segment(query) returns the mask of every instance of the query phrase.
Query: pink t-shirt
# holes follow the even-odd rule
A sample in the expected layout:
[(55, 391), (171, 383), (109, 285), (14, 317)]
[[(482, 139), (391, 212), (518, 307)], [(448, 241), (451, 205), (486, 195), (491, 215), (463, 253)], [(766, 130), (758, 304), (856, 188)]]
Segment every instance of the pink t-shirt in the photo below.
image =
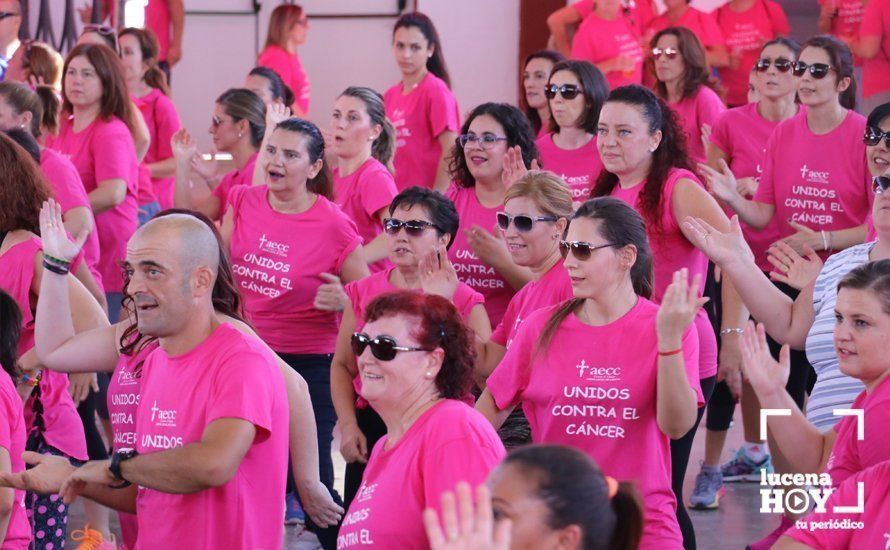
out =
[(723, 86), (727, 89), (727, 105), (738, 106), (748, 103), (747, 98), (749, 75), (758, 58), (762, 45), (767, 41), (781, 35), (789, 35), (790, 27), (784, 11), (780, 5), (771, 0), (758, 0), (753, 6), (743, 12), (734, 11), (728, 3), (717, 10), (716, 19), (725, 39), (729, 55), (739, 56), (740, 60), (736, 68), (724, 67), (718, 69)]
[[(670, 173), (663, 187), (661, 207), (662, 217), (656, 228), (646, 219), (647, 231), (653, 258), (654, 280), (653, 299), (656, 303), (660, 302), (676, 271), (682, 268), (688, 268), (690, 279), (698, 274), (703, 282), (707, 277), (708, 258), (690, 242), (686, 238), (672, 212), (672, 195), (677, 183), (681, 179), (688, 179), (699, 185), (702, 185), (694, 174), (686, 170), (673, 168)], [(717, 343), (713, 328), (708, 319), (705, 311), (701, 308), (695, 320), (699, 343), (699, 369), (701, 379), (715, 375), (717, 371)], [(639, 194), (644, 186), (643, 182), (631, 188), (623, 189), (617, 184), (610, 195), (621, 199), (630, 204), (645, 218), (639, 204)], [(703, 283), (699, 289), (700, 296), (704, 289)]]
[(257, 65), (272, 69), (279, 75), (287, 86), (291, 88), (295, 96), (295, 103), (304, 113), (308, 113), (311, 93), (310, 81), (303, 67), (299, 56), (288, 52), (279, 46), (274, 44), (266, 47), (258, 57)]
[(706, 162), (707, 157), (702, 140), (702, 133), (701, 128), (704, 123), (712, 127), (726, 109), (722, 99), (709, 86), (701, 85), (693, 95), (669, 106), (677, 113), (682, 128), (686, 135), (687, 150), (693, 162)]
[[(83, 425), (68, 391), (69, 384), (67, 375), (44, 368), (39, 386), (41, 393), (41, 403), (44, 409), (42, 416), (44, 421), (44, 437), (47, 443), (71, 457), (81, 460), (88, 460)], [(17, 352), (20, 356), (34, 347), (34, 312), (31, 301), (31, 288), (35, 274), (34, 265), (35, 256), (42, 252), (41, 241), (34, 237), (9, 248), (0, 258), (0, 287), (8, 293), (16, 302), (22, 314), (22, 329)], [(29, 430), (33, 427), (35, 418), (33, 411), (34, 398), (32, 395), (25, 404), (24, 409), (25, 420)]]
[(258, 340), (222, 323), (210, 336), (189, 352), (171, 358), (159, 347), (144, 362), (140, 402), (137, 415), (138, 452), (143, 455), (164, 451), (198, 442), (209, 424), (218, 419), (239, 419), (252, 423), (256, 429), (255, 439), (229, 482), (221, 486), (189, 494), (173, 494), (140, 487), (137, 498), (139, 533), (136, 548), (149, 549), (168, 547), (173, 540), (181, 548), (279, 548), (282, 540), (285, 489), (288, 464), (288, 408), (284, 380), (272, 354)]
[(384, 96), (387, 117), (391, 120), (397, 134), (396, 153), (393, 161), (395, 170), (395, 181), (399, 191), (414, 185), (432, 188), (435, 181), (439, 162), (442, 155), (442, 148), (437, 139), (444, 131), (460, 132), (460, 115), (457, 102), (452, 92), (444, 82), (432, 74), (427, 74), (417, 86), (406, 94), (402, 82), (387, 90)]
[[(830, 549), (886, 549), (890, 536), (890, 475), (890, 462), (885, 461), (861, 472), (845, 481), (827, 500), (824, 513), (813, 512), (801, 519), (801, 527), (806, 523), (806, 528), (794, 527), (784, 534), (809, 548)], [(835, 507), (854, 507), (861, 503), (865, 505), (862, 513), (840, 513), (835, 511)], [(833, 528), (828, 523), (833, 521), (840, 525), (845, 520), (862, 523), (862, 529), (841, 527)], [(862, 501), (860, 501), (859, 484), (863, 484)]]
[[(774, 205), (778, 236), (782, 238), (797, 232), (788, 224), (790, 219), (817, 231), (830, 231), (850, 228), (864, 224), (871, 209), (872, 192), (862, 136), (865, 130), (866, 118), (850, 110), (843, 122), (828, 134), (817, 135), (809, 130), (805, 112), (779, 123), (768, 141), (763, 173), (754, 200), (760, 202)], [(824, 258), (828, 255), (823, 250), (820, 254)]]
[[(9, 453), (11, 465), (11, 473), (17, 473), (25, 470), (25, 464), (21, 456), (25, 449), (27, 435), (21, 400), (17, 392), (14, 382), (0, 365), (0, 446)], [(0, 546), (5, 550), (27, 550), (31, 541), (31, 531), (25, 508), (25, 491), (15, 489), (13, 504), (5, 538), (0, 541)]]
[(181, 123), (176, 109), (172, 101), (158, 89), (152, 89), (149, 93), (139, 98), (133, 98), (143, 117), (150, 133), (150, 145), (141, 165), (144, 169), (140, 171), (140, 194), (143, 187), (153, 190), (152, 196), (140, 196), (140, 200), (140, 204), (147, 204), (149, 198), (156, 200), (160, 203), (162, 209), (173, 208), (174, 178), (151, 178), (150, 173), (146, 165), (169, 159), (173, 156), (171, 144), (172, 135), (181, 128)]
[(259, 153), (254, 153), (243, 167), (232, 171), (226, 174), (214, 190), (212, 194), (220, 200), (219, 216), (221, 220), (230, 202), (229, 195), (234, 187), (241, 186), (252, 186), (255, 165), (258, 159)]
[(391, 448), (386, 450), (387, 436), (383, 436), (373, 448), (359, 489), (344, 518), (338, 534), (337, 546), (340, 550), (358, 548), (429, 549), (429, 544), (422, 521), (422, 512), (427, 506), (439, 510), (442, 491), (452, 491), (458, 482), (465, 481), (474, 487), (484, 482), (490, 472), (506, 454), (503, 445), (491, 425), (482, 415), (466, 404), (459, 401), (447, 399), (439, 402), (423, 413)]
[(568, 150), (558, 147), (553, 141), (553, 134), (548, 133), (537, 139), (536, 144), (540, 153), (542, 168), (554, 172), (562, 178), (568, 185), (573, 197), (573, 201), (582, 202), (587, 199), (603, 167), (599, 152), (597, 148), (597, 140), (595, 136), (586, 144), (578, 149)]
[[(346, 215), (350, 217), (355, 224), (364, 243), (370, 243), (383, 231), (378, 212), (389, 206), (393, 199), (398, 193), (393, 176), (382, 163), (372, 157), (363, 163), (355, 173), (341, 178), (338, 167), (333, 169), (335, 199), (337, 204)], [(374, 273), (386, 268), (388, 262), (383, 260), (369, 266)]]
[(593, 13), (584, 19), (572, 41), (571, 57), (597, 64), (621, 55), (634, 59), (634, 67), (630, 72), (611, 71), (604, 74), (611, 89), (630, 84), (640, 84), (642, 80), (643, 50), (640, 43), (641, 37), (641, 28), (637, 22), (621, 13), (613, 20), (606, 20)]
[[(159, 46), (159, 54), (158, 59), (161, 61), (166, 61), (171, 39), (171, 24), (168, 4), (168, 0), (148, 0), (145, 9), (145, 27), (151, 29), (155, 34), (157, 38)], [(116, 2), (111, 2), (112, 6)]]
[[(645, 28), (649, 25), (656, 15), (655, 11), (650, 0), (622, 0), (622, 9), (635, 20), (641, 29)], [(595, 6), (595, 2), (591, 0), (582, 0), (571, 4), (582, 20), (593, 12)]]
[[(116, 369), (110, 378), (107, 394), (107, 405), (114, 438), (113, 445), (114, 451), (137, 448), (136, 418), (141, 392), (142, 367), (145, 360), (159, 345), (154, 341), (139, 348), (133, 356), (120, 355)], [(121, 529), (122, 541), (127, 548), (134, 548), (137, 540), (138, 526), (136, 515), (123, 512), (118, 512)]]
[[(76, 207), (85, 207), (91, 210), (91, 206), (77, 170), (69, 160), (56, 151), (50, 148), (44, 148), (41, 152), (41, 158), (40, 167), (43, 174), (51, 185), (55, 199), (59, 202), (63, 214)], [(102, 281), (98, 269), (100, 254), (99, 240), (95, 228), (88, 237), (83, 248), (84, 259), (97, 282), (101, 288)]]
[(868, 0), (859, 33), (863, 37), (880, 37), (880, 47), (875, 57), (864, 61), (862, 82), (863, 90), (863, 97), (869, 97), (875, 94), (890, 91), (890, 0)]
[[(646, 520), (640, 548), (680, 547), (682, 539), (675, 513), (676, 501), (671, 488), (670, 439), (658, 427), (656, 414), (657, 396), (657, 340), (655, 326), (658, 306), (641, 297), (635, 306), (621, 318), (606, 326), (590, 326), (583, 323), (573, 313), (561, 322), (547, 350), (538, 350), (538, 339), (558, 306), (543, 308), (531, 314), (522, 324), (502, 361), (487, 380), (487, 387), (500, 409), (520, 402), (530, 425), (533, 442), (569, 445), (588, 453), (605, 473), (617, 479), (634, 481), (643, 496)], [(698, 341), (696, 331), (688, 330), (682, 340), (686, 375), (699, 403), (703, 404), (697, 373)]]
[(522, 322), (532, 313), (542, 308), (552, 306), (573, 298), (571, 281), (565, 268), (560, 260), (539, 279), (531, 281), (518, 291), (510, 301), (501, 322), (495, 328), (490, 339), (499, 345), (509, 348)]
[[(713, 144), (729, 157), (728, 165), (736, 178), (754, 177), (760, 180), (766, 153), (766, 143), (779, 122), (766, 120), (758, 112), (757, 103), (750, 103), (727, 111), (713, 125), (710, 139)], [(766, 252), (770, 245), (778, 240), (777, 218), (775, 216), (766, 228), (757, 230), (742, 222), (742, 228), (747, 243), (751, 248), (758, 266), (762, 271), (771, 271), (773, 268), (766, 258)]]
[(107, 120), (97, 119), (80, 132), (73, 131), (73, 118), (67, 117), (60, 122), (59, 136), (46, 138), (48, 145), (70, 159), (77, 170), (87, 194), (93, 192), (100, 182), (112, 179), (120, 179), (126, 182), (127, 189), (124, 201), (117, 206), (95, 216), (100, 252), (98, 266), (105, 292), (122, 292), (123, 279), (119, 263), (126, 257), (126, 243), (138, 226), (138, 211), (137, 196), (139, 176), (134, 142), (126, 124), (117, 118)]
[[(385, 293), (401, 290), (390, 282), (395, 267), (390, 267), (382, 271), (345, 285), (344, 290), (349, 298), (355, 320), (355, 330), (360, 331), (364, 325), (365, 311), (372, 300)], [(476, 306), (484, 303), (484, 297), (464, 283), (459, 281), (452, 299), (453, 303), (465, 321), (467, 321), (472, 310)], [(361, 378), (357, 375), (353, 380), (353, 385), (357, 395), (356, 402), (356, 408), (366, 408), (369, 404), (360, 396), (361, 386)]]
[(453, 201), (459, 216), (459, 230), (449, 251), (449, 258), (453, 264), (459, 280), (485, 296), (485, 307), (492, 325), (496, 326), (500, 323), (509, 302), (515, 292), (506, 280), (497, 273), (494, 268), (487, 265), (477, 258), (469, 244), (465, 231), (476, 225), (489, 232), (493, 232), (495, 238), (502, 238), (499, 230), (496, 229), (496, 215), (503, 207), (486, 208), (479, 201), (473, 188), (465, 188), (452, 184), (445, 195)]
[(653, 36), (662, 30), (669, 27), (684, 27), (692, 31), (699, 39), (706, 48), (717, 46), (725, 44), (722, 32), (713, 15), (690, 7), (675, 21), (670, 20), (666, 13), (659, 16), (652, 20), (647, 27), (646, 36)]
[[(865, 2), (862, 0), (830, 0), (836, 5), (837, 9), (836, 15), (832, 20), (830, 33), (835, 36), (851, 36), (859, 33), (865, 9)], [(855, 65), (861, 67), (863, 60), (857, 56), (854, 56)], [(826, 0), (819, 0), (820, 6), (824, 6)]]
[(890, 443), (885, 436), (890, 416), (890, 383), (885, 379), (870, 393), (863, 391), (855, 400), (850, 408), (864, 410), (864, 438), (860, 440), (858, 436), (858, 418), (854, 416), (846, 416), (834, 426), (837, 436), (826, 467), (835, 486), (864, 469), (882, 462), (890, 460)]
[(235, 280), (245, 303), (245, 310), (259, 336), (276, 352), (292, 354), (322, 354), (333, 353), (338, 332), (338, 320), (335, 312), (317, 310), (313, 304), (318, 289), (324, 282), (319, 273), (339, 274), (345, 260), (362, 242), (355, 225), (335, 204), (319, 195), (310, 210), (299, 214), (283, 214), (269, 207), (266, 186), (236, 186), (228, 196), (234, 215), (234, 227), (231, 239), (230, 253)]

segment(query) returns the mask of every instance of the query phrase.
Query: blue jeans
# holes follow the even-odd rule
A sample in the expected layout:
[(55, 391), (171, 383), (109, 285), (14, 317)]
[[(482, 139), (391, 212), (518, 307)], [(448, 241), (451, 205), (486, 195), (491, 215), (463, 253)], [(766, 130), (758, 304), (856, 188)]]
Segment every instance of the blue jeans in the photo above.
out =
[(138, 222), (140, 227), (150, 220), (161, 210), (160, 205), (157, 201), (156, 201), (139, 206), (138, 215)]

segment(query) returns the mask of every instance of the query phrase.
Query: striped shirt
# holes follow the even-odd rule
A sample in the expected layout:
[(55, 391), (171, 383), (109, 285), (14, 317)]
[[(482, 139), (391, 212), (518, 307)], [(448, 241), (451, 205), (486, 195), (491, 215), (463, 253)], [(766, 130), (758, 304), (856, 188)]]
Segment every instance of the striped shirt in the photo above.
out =
[(833, 342), (833, 333), (836, 322), (835, 309), (837, 298), (837, 285), (841, 278), (854, 269), (870, 261), (869, 254), (876, 242), (871, 242), (851, 247), (832, 256), (827, 259), (815, 283), (813, 298), (815, 320), (808, 333), (806, 341), (806, 354), (817, 375), (817, 380), (807, 404), (807, 419), (821, 431), (825, 432), (832, 428), (841, 417), (833, 416), (833, 408), (849, 408), (856, 398), (864, 389), (863, 382), (841, 373)]

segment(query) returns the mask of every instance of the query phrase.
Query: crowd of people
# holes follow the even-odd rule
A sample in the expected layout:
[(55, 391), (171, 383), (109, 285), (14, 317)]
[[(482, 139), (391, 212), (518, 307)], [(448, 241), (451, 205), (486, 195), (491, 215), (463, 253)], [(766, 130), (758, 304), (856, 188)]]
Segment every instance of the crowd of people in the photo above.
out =
[[(435, 22), (421, 12), (405, 12), (392, 27), (392, 51), (402, 79), (384, 92), (351, 85), (337, 97), (327, 126), (309, 122), (311, 89), (297, 49), (308, 40), (308, 15), (295, 3), (273, 9), (265, 46), (241, 87), (225, 90), (207, 107), (214, 150), (232, 156), (229, 173), (201, 152), (170, 96), (169, 65), (181, 58), (182, 21), (164, 30), (88, 26), (64, 57), (43, 41), (16, 42), (23, 9), (17, 0), (0, 0), (0, 169), (0, 547), (59, 549), (72, 537), (85, 548), (281, 548), (284, 525), (304, 523), (326, 550), (370, 547), (463, 550), (522, 548), (697, 548), (688, 508), (716, 510), (727, 482), (821, 480), (824, 506), (766, 516), (776, 529), (760, 541), (726, 541), (752, 548), (882, 548), (890, 536), (890, 445), (881, 435), (890, 411), (890, 101), (890, 0), (823, 0), (818, 35), (798, 44), (780, 5), (770, 0), (733, 0), (710, 14), (671, 0), (660, 15), (649, 1), (581, 0), (549, 16), (553, 48), (529, 54), (522, 68), (520, 105), (492, 102), (458, 107)], [(740, 404), (745, 443), (730, 461), (720, 462), (736, 404)], [(683, 493), (694, 440), (703, 418), (705, 454), (691, 493)], [(68, 505), (81, 498), (88, 526), (68, 533)], [(334, 430), (346, 468), (343, 495), (334, 488)], [(112, 511), (119, 516), (119, 541), (109, 525)]]

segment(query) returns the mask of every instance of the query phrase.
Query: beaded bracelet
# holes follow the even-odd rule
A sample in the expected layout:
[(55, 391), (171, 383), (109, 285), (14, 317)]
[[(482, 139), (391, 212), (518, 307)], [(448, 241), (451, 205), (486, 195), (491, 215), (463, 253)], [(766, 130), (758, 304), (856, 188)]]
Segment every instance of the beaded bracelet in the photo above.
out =
[(43, 259), (55, 264), (63, 267), (67, 267), (71, 265), (72, 261), (65, 260), (43, 253)]
[(21, 378), (21, 383), (32, 387), (36, 387), (39, 383), (42, 377), (42, 372), (38, 371), (33, 377), (26, 374), (23, 374)]
[(71, 271), (66, 267), (60, 266), (50, 262), (45, 259), (43, 261), (43, 267), (47, 270), (53, 273), (60, 275), (66, 275)]

